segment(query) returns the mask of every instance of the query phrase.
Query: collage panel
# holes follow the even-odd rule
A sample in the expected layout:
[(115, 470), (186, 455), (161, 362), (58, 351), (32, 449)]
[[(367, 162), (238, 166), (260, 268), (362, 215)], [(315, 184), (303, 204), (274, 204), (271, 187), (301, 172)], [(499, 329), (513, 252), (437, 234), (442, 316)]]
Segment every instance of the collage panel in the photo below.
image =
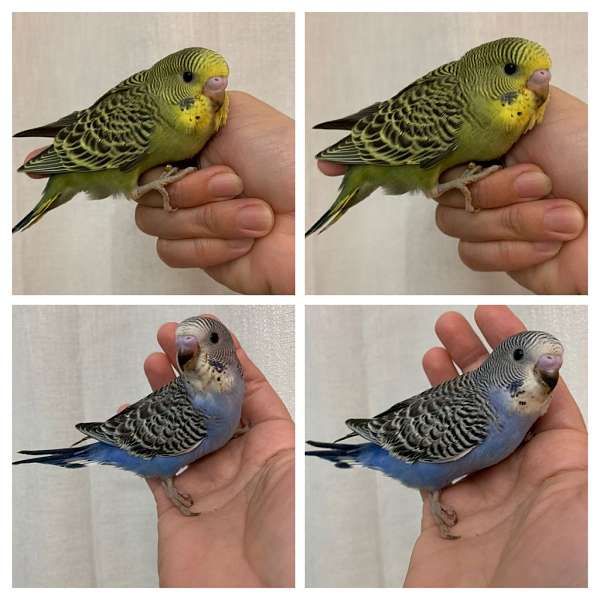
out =
[[(13, 292), (17, 294), (292, 294), (294, 290), (294, 14), (287, 13), (15, 13), (13, 17), (13, 71), (29, 75), (14, 78), (13, 95)], [(102, 202), (87, 202), (88, 198), (102, 198)]]
[(306, 292), (315, 294), (586, 294), (587, 290), (587, 13), (376, 13), (307, 13), (306, 18)]
[(13, 466), (12, 547), (13, 587), (290, 587), (294, 585), (294, 306), (14, 306), (13, 318), (13, 455), (19, 463)]
[(585, 587), (587, 583), (587, 317), (586, 306), (308, 306), (306, 316), (306, 587)]

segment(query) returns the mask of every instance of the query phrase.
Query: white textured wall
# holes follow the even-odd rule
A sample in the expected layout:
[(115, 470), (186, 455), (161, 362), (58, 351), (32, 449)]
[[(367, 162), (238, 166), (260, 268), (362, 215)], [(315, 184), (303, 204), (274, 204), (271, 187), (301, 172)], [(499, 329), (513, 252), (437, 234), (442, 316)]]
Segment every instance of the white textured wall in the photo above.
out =
[[(14, 132), (53, 121), (75, 110), (87, 107), (112, 86), (133, 73), (148, 67), (167, 54), (189, 46), (204, 46), (221, 52), (231, 65), (230, 88), (249, 92), (290, 116), (293, 112), (294, 49), (293, 15), (280, 13), (172, 13), (53, 13), (16, 13), (13, 22), (13, 128)], [(33, 229), (13, 236), (13, 292), (30, 294), (49, 293), (230, 293), (198, 269), (171, 269), (161, 262), (155, 251), (155, 239), (139, 231), (134, 224), (134, 203), (117, 197), (90, 203), (83, 194), (48, 214)], [(13, 223), (26, 214), (39, 200), (45, 182), (15, 172), (28, 152), (48, 142), (42, 139), (14, 139), (13, 146)]]
[[(430, 387), (421, 368), (421, 357), (428, 348), (440, 344), (433, 331), (434, 321), (446, 310), (459, 310), (474, 325), (472, 307), (376, 307), (328, 307), (315, 306), (307, 308), (306, 331), (306, 439), (333, 440), (347, 432), (344, 422), (347, 418), (372, 416), (401, 400)], [(413, 544), (419, 531), (422, 504), (418, 493), (378, 473), (365, 469), (341, 470), (320, 459), (306, 458), (306, 584), (311, 587), (351, 587), (402, 586)], [(565, 346), (565, 362), (561, 373), (585, 416), (587, 405), (587, 319), (586, 306), (521, 306), (511, 308), (532, 329), (545, 330), (557, 336)]]
[[(264, 373), (293, 415), (294, 411), (294, 308), (287, 306), (203, 306), (199, 307), (137, 306), (74, 307), (26, 306), (13, 309), (13, 451), (67, 446), (81, 438), (74, 428), (74, 423), (106, 419), (113, 415), (119, 405), (136, 401), (150, 392), (142, 367), (145, 356), (158, 349), (155, 332), (163, 322), (180, 320), (201, 312), (215, 314), (235, 333), (250, 357)], [(67, 470), (39, 465), (13, 467), (13, 585), (17, 587), (141, 587), (157, 585), (156, 554), (156, 518), (153, 498), (143, 479), (110, 467), (93, 466), (85, 469)]]
[[(306, 226), (310, 226), (330, 205), (336, 197), (340, 179), (322, 176), (311, 156), (343, 137), (343, 132), (311, 130), (312, 126), (320, 122), (346, 116), (378, 100), (387, 99), (428, 71), (460, 56), (468, 49), (499, 37), (520, 36), (536, 40), (548, 49), (553, 59), (553, 84), (585, 100), (587, 95), (587, 19), (585, 13), (470, 13), (318, 14), (307, 15), (306, 41)], [(322, 235), (310, 237), (306, 244), (307, 293), (335, 293), (525, 293), (523, 289), (502, 273), (474, 273), (461, 263), (456, 250), (457, 242), (441, 233), (436, 227), (434, 217), (436, 203), (420, 195), (388, 196), (379, 191), (346, 214), (341, 221)]]

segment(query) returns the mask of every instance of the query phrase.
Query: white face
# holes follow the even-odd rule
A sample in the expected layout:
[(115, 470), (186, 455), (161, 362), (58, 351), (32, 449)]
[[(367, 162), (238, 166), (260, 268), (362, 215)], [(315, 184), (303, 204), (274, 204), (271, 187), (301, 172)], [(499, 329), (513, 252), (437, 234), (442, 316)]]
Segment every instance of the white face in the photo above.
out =
[(206, 317), (192, 317), (179, 324), (176, 331), (177, 365), (181, 374), (186, 376), (191, 383), (200, 390), (208, 392), (223, 392), (231, 389), (242, 372), (235, 350), (233, 340), (228, 330), (220, 321)]

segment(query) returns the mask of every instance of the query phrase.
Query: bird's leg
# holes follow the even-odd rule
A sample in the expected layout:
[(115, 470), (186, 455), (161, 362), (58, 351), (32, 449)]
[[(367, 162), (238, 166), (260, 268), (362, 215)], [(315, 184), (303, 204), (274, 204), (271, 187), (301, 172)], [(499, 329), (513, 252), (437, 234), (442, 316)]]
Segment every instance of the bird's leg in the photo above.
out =
[(175, 486), (173, 477), (166, 478), (161, 478), (161, 482), (168, 497), (184, 516), (196, 516), (201, 514), (190, 510), (190, 508), (194, 503), (191, 496), (178, 490)]
[(500, 165), (493, 165), (484, 169), (480, 166), (470, 162), (467, 168), (460, 177), (445, 183), (438, 183), (430, 192), (431, 198), (437, 198), (451, 189), (457, 189), (461, 191), (465, 199), (465, 210), (472, 213), (478, 210), (473, 206), (471, 192), (467, 186), (477, 182), (502, 168)]
[(242, 418), (240, 422), (240, 425), (233, 435), (232, 438), (233, 439), (240, 437), (249, 431), (250, 431), (250, 422)]
[(451, 540), (460, 538), (461, 537), (450, 533), (449, 529), (457, 523), (458, 519), (456, 511), (452, 507), (441, 504), (440, 500), (441, 490), (437, 490), (430, 493), (430, 503), (432, 515), (439, 529), (440, 534), (442, 538)]
[(188, 167), (181, 170), (176, 167), (167, 164), (159, 178), (146, 184), (136, 187), (130, 193), (130, 197), (136, 201), (146, 194), (151, 191), (156, 191), (162, 196), (163, 202), (163, 208), (168, 212), (172, 212), (177, 209), (172, 207), (169, 200), (169, 195), (166, 186), (179, 181), (190, 173), (197, 171), (197, 167)]

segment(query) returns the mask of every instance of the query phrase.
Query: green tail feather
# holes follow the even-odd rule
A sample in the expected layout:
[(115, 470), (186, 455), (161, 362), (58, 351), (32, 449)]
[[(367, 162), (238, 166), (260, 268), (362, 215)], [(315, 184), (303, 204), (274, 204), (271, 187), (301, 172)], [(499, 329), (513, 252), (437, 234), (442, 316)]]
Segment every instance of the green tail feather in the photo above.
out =
[(342, 191), (334, 203), (317, 221), (306, 233), (305, 238), (316, 232), (321, 233), (330, 227), (342, 217), (349, 208), (353, 205), (352, 200), (354, 199), (360, 188), (357, 187), (348, 193)]
[(42, 218), (45, 213), (53, 208), (55, 208), (61, 204), (61, 193), (46, 196), (44, 195), (38, 204), (22, 219), (13, 227), (12, 231), (13, 235), (15, 232), (22, 231), (30, 227)]

